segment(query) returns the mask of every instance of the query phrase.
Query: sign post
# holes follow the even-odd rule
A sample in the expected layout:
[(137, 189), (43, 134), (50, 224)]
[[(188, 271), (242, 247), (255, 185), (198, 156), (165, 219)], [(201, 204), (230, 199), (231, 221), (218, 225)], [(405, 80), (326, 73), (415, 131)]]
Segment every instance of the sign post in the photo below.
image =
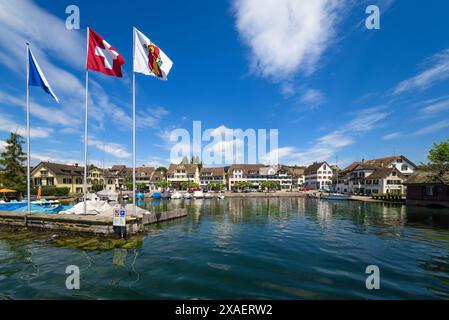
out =
[(114, 207), (113, 214), (114, 214), (113, 219), (113, 226), (116, 227), (120, 228), (121, 237), (123, 238), (125, 227), (126, 229), (126, 218), (127, 212), (124, 206), (117, 205)]

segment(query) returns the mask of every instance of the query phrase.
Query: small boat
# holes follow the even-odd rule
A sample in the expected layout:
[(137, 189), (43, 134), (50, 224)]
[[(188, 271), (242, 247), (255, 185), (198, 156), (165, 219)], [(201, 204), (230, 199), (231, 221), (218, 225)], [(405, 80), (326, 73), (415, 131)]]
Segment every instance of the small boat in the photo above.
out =
[(163, 200), (164, 199), (170, 199), (171, 196), (170, 191), (167, 190), (167, 191), (162, 192), (161, 196)]
[(161, 197), (161, 193), (157, 192), (155, 192), (152, 194), (152, 198), (155, 199), (160, 199)]
[(200, 199), (204, 198), (204, 194), (203, 191), (194, 191), (193, 196), (196, 199)]
[(173, 199), (182, 199), (183, 195), (181, 193), (177, 192), (176, 192), (172, 194), (170, 198)]
[(217, 196), (219, 198), (217, 199), (224, 200), (225, 198), (225, 196), (221, 194)]
[(348, 195), (335, 193), (331, 193), (329, 194), (323, 194), (321, 197), (321, 199), (330, 200), (349, 200), (350, 196)]
[(192, 194), (191, 194), (187, 192), (183, 195), (184, 199), (191, 199), (192, 198)]
[(204, 196), (205, 199), (209, 199), (213, 198), (213, 195), (210, 193), (205, 193)]
[(143, 199), (144, 198), (144, 194), (140, 192), (136, 193), (136, 198), (139, 199)]
[(32, 204), (43, 206), (51, 206), (60, 205), (60, 201), (59, 200), (55, 200), (39, 199), (41, 200), (31, 201), (31, 205)]

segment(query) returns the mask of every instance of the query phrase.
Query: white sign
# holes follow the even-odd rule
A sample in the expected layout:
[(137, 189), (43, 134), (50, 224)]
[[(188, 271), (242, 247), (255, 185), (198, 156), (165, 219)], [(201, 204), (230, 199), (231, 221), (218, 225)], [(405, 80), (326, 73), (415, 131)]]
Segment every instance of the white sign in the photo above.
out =
[(114, 206), (113, 226), (125, 227), (126, 225), (126, 209), (124, 208), (120, 208), (120, 206), (116, 206), (115, 208)]

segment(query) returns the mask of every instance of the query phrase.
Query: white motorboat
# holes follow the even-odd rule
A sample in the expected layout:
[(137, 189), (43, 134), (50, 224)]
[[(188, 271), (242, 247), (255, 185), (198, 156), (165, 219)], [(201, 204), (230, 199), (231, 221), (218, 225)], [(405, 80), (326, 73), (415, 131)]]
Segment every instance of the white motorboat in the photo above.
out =
[(204, 194), (204, 198), (206, 199), (210, 199), (214, 197), (213, 196), (212, 194), (207, 192), (207, 193)]
[(191, 199), (192, 198), (192, 194), (191, 194), (187, 192), (183, 195), (184, 199)]
[(216, 197), (219, 197), (217, 198), (221, 200), (225, 199), (225, 196), (223, 194), (221, 194)]
[(196, 199), (200, 199), (204, 198), (204, 194), (203, 191), (194, 191), (193, 196)]
[(173, 199), (182, 199), (182, 197), (183, 197), (181, 193), (177, 192), (176, 192), (172, 194), (170, 198)]
[(328, 194), (323, 194), (321, 197), (321, 199), (330, 200), (349, 200), (350, 198), (350, 196), (348, 195), (335, 193), (332, 193)]

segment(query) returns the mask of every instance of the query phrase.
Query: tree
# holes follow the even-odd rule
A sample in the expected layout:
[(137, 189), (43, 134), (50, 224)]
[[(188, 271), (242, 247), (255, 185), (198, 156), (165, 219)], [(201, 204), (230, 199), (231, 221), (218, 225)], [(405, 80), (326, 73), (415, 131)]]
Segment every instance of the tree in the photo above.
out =
[(189, 164), (190, 162), (187, 156), (184, 156), (181, 161), (181, 164)]
[(197, 188), (199, 187), (199, 184), (192, 181), (183, 181), (185, 182), (181, 182), (180, 187), (181, 185), (181, 189), (186, 189), (184, 190), (188, 189)]
[(171, 183), (167, 181), (159, 181), (155, 183), (155, 186), (159, 188), (166, 189), (170, 187), (171, 185)]
[(449, 164), (449, 138), (448, 140), (438, 143), (434, 143), (434, 147), (430, 150), (429, 149), (428, 158), (433, 164)]
[(164, 176), (167, 172), (168, 170), (166, 167), (162, 166), (161, 166), (155, 169), (157, 170), (155, 171), (159, 172), (163, 172), (164, 174)]
[(420, 169), (430, 172), (432, 180), (440, 182), (445, 184), (449, 183), (449, 139), (439, 143), (434, 143), (433, 148), (429, 150), (428, 155), (428, 159), (431, 161), (427, 164), (421, 164)]
[(1, 180), (2, 186), (22, 191), (26, 190), (26, 176), (24, 164), (27, 158), (26, 154), (23, 151), (22, 145), (24, 142), (23, 138), (19, 134), (11, 132), (9, 138), (5, 141), (6, 143), (5, 149), (0, 155), (0, 163), (3, 167), (3, 174)]

